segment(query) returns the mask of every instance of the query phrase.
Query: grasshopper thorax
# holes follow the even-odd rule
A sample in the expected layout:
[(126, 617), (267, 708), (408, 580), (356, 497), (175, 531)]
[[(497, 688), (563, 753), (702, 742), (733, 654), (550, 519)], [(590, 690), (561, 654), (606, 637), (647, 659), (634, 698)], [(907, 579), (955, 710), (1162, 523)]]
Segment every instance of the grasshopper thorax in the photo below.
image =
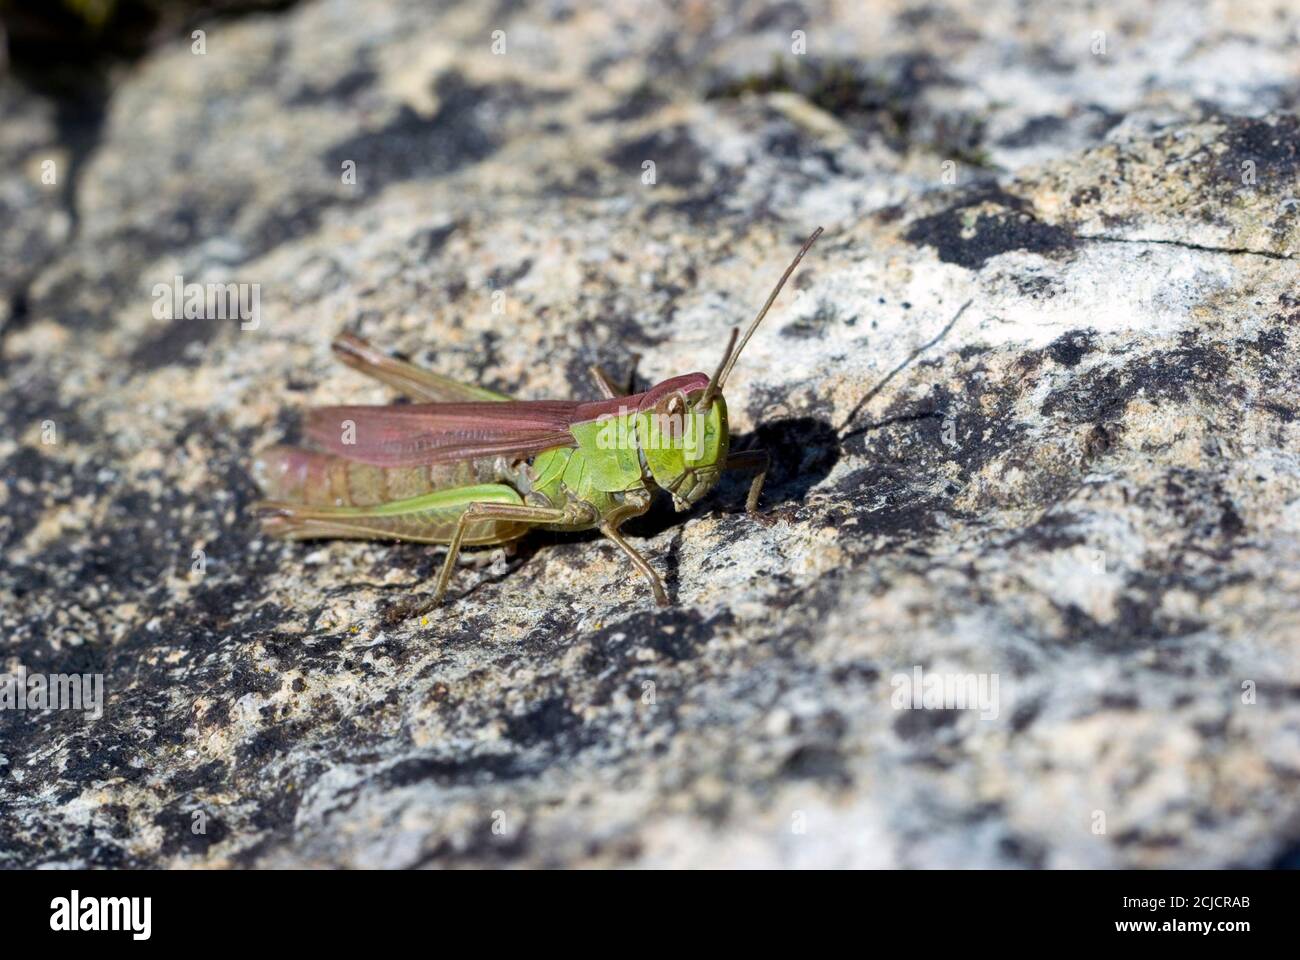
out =
[(671, 494), (675, 509), (683, 511), (705, 496), (718, 481), (729, 451), (729, 436), (726, 405), (720, 393), (714, 391), (707, 406), (701, 406), (710, 380), (706, 375), (697, 373), (664, 381), (645, 394), (636, 416), (636, 437), (643, 470), (654, 483)]

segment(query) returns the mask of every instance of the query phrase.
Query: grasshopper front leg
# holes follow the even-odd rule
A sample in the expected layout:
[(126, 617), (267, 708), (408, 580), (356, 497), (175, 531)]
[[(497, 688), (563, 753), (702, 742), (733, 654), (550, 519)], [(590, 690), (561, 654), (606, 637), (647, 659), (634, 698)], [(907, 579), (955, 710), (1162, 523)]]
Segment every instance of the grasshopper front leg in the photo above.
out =
[(746, 503), (746, 510), (750, 513), (757, 513), (759, 497), (771, 462), (769, 452), (762, 450), (750, 450), (729, 454), (724, 467), (729, 470), (753, 470), (758, 471), (751, 484)]
[(616, 526), (606, 523), (600, 526), (600, 531), (613, 542), (619, 546), (635, 567), (647, 580), (651, 588), (657, 604), (661, 607), (669, 606), (670, 602), (662, 580), (646, 560), (624, 537)]
[(570, 518), (570, 513), (563, 509), (477, 501), (469, 503), (456, 524), (430, 605), (435, 606), (441, 603), (447, 590), (467, 530), (471, 524), (486, 520), (515, 521), (533, 525), (563, 523)]
[(630, 503), (606, 515), (599, 527), (601, 532), (621, 549), (635, 567), (648, 581), (657, 604), (661, 607), (666, 607), (671, 604), (662, 580), (646, 559), (628, 542), (618, 529), (626, 520), (645, 513), (649, 506), (649, 498), (646, 497), (636, 502)]

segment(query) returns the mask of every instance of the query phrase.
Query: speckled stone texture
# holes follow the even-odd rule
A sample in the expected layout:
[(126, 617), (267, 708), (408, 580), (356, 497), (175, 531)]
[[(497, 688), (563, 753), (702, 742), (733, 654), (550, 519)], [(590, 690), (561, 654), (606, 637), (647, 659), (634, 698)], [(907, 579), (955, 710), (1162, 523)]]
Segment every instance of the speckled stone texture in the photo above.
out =
[[(1299, 40), (1295, 8), (1280, 4), (778, 3), (428, 4), (341, 0), (208, 24), (204, 56), (179, 39), (118, 75), (93, 143), (78, 146), (74, 183), (40, 184), (40, 159), (67, 153), (53, 106), (8, 80), (0, 84), (0, 647), (8, 670), (103, 673), (105, 714), (0, 712), (0, 864), (15, 866), (1265, 866), (1293, 859), (1300, 839), (1300, 220)], [(776, 462), (758, 519), (743, 514), (746, 478), (729, 478), (688, 516), (663, 508), (629, 526), (678, 604), (660, 611), (615, 548), (593, 536), (541, 535), (457, 572), (448, 607), (415, 617), (441, 556), (419, 545), (268, 542), (251, 518), (250, 452), (295, 435), (306, 404), (385, 401), (390, 394), (330, 360), (329, 338), (348, 328), (435, 370), (531, 398), (594, 396), (584, 371), (594, 361), (622, 374), (640, 354), (640, 384), (713, 366), (729, 328), (749, 318), (804, 236), (819, 223), (827, 232), (747, 351), (727, 390), (737, 442), (771, 449)], [(174, 278), (259, 284), (262, 322), (155, 318), (152, 289)], [(899, 709), (901, 682), (915, 672), (998, 680), (987, 709)]]

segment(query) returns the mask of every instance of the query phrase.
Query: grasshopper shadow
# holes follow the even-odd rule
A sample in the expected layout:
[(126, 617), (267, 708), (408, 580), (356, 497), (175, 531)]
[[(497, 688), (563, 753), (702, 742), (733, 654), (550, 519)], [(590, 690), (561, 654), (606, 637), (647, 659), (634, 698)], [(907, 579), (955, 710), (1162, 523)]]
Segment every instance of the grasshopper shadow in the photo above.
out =
[[(801, 502), (810, 490), (830, 473), (841, 457), (841, 438), (829, 421), (811, 417), (796, 417), (764, 423), (752, 432), (733, 436), (731, 449), (735, 452), (752, 449), (765, 449), (771, 457), (771, 464), (760, 500), (759, 512), (766, 513), (788, 504)], [(647, 513), (628, 522), (624, 528), (634, 538), (652, 537), (677, 525), (686, 517), (701, 511), (717, 510), (727, 514), (743, 513), (745, 500), (753, 475), (743, 471), (726, 471), (714, 491), (686, 515), (675, 512), (667, 496), (659, 495)]]

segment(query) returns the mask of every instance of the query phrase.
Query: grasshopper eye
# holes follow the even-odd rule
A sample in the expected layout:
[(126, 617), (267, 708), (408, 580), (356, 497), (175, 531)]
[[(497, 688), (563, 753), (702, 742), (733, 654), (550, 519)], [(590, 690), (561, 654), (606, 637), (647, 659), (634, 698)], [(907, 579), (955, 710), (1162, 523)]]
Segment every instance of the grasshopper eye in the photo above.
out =
[(659, 428), (662, 436), (669, 442), (678, 442), (685, 433), (685, 421), (688, 409), (688, 402), (684, 393), (677, 391), (669, 395), (661, 401), (657, 408)]

